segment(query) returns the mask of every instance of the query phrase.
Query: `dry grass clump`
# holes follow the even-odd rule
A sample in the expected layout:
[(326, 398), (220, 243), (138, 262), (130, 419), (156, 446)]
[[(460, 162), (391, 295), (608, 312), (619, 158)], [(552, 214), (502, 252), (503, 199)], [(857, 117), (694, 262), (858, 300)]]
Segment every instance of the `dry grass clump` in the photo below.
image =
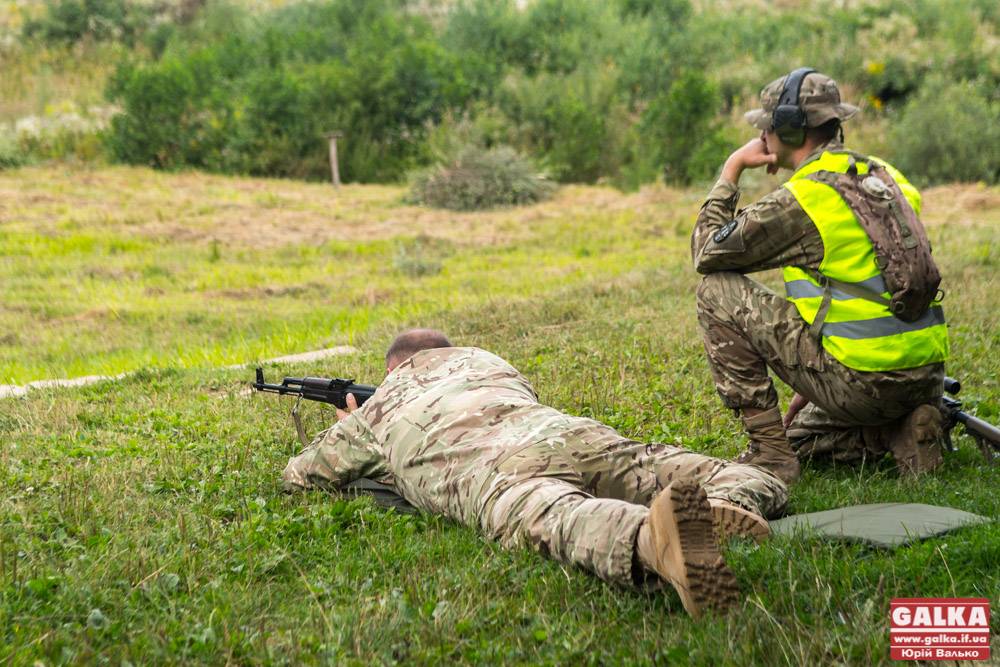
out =
[(409, 198), (411, 202), (433, 207), (464, 211), (488, 209), (534, 203), (548, 198), (555, 190), (555, 185), (537, 172), (527, 160), (508, 147), (503, 146), (490, 149), (472, 147), (464, 149), (453, 161), (418, 173), (413, 179)]

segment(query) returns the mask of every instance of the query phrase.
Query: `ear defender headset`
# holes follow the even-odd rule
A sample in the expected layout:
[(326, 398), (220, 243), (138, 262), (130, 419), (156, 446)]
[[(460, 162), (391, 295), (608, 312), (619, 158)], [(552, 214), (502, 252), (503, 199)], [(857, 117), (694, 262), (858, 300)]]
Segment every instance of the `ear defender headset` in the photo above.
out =
[(799, 98), (802, 82), (808, 74), (815, 72), (813, 68), (803, 67), (793, 71), (787, 76), (776, 107), (772, 114), (772, 129), (783, 143), (796, 147), (801, 146), (805, 140), (807, 121), (806, 115), (799, 105)]

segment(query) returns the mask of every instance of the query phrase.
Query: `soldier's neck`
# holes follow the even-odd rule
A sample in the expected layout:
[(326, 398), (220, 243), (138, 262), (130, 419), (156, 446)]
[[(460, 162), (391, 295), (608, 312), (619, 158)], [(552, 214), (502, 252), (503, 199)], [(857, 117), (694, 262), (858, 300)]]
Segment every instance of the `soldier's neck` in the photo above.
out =
[(808, 141), (791, 153), (790, 157), (793, 164), (792, 171), (796, 171), (801, 168), (804, 164), (819, 156), (824, 151), (834, 148), (841, 148), (839, 142), (833, 140), (820, 143), (815, 143)]

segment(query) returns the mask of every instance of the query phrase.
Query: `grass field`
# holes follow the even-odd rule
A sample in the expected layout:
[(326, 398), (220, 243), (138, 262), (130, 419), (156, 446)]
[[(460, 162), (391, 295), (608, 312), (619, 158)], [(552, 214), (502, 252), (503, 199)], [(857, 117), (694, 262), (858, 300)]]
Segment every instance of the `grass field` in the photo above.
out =
[[(484, 346), (506, 357), (529, 377), (545, 402), (572, 413), (593, 416), (638, 439), (672, 442), (727, 458), (744, 447), (737, 421), (723, 409), (711, 385), (695, 321), (688, 238), (703, 192), (651, 188), (630, 196), (600, 188), (567, 187), (545, 205), (490, 213), (456, 214), (404, 206), (399, 187), (329, 186), (128, 169), (74, 170), (51, 167), (0, 173), (0, 383), (133, 371), (123, 380), (0, 400), (0, 664), (312, 663), (749, 664), (887, 664), (889, 599), (898, 596), (977, 596), (992, 600), (994, 638), (1000, 630), (1000, 524), (972, 528), (889, 552), (810, 540), (776, 539), (759, 547), (733, 542), (726, 553), (747, 598), (731, 615), (691, 621), (673, 593), (648, 595), (611, 587), (582, 572), (563, 568), (529, 551), (506, 552), (446, 520), (384, 512), (366, 499), (281, 494), (277, 475), (297, 446), (286, 400), (246, 394), (250, 370), (218, 367), (349, 342), (361, 352), (316, 364), (279, 366), (270, 373), (350, 376), (372, 384), (381, 378), (383, 348), (398, 329), (415, 324), (442, 327), (460, 344)], [(926, 192), (926, 220), (945, 279), (955, 374), (980, 417), (1000, 422), (1000, 235), (1000, 190), (954, 185)], [(855, 503), (905, 500), (942, 504), (1000, 518), (1000, 469), (986, 467), (965, 436), (943, 470), (918, 482), (900, 480), (887, 460), (856, 468), (810, 465), (792, 494), (791, 512), (813, 511)], [(305, 422), (312, 433), (334, 418), (330, 411), (309, 404)]]

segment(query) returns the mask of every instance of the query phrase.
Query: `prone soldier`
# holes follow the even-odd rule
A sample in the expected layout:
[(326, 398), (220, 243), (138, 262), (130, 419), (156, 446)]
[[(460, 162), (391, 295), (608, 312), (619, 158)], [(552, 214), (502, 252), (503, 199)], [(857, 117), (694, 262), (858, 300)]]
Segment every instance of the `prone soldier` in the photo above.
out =
[(424, 511), (447, 516), (509, 546), (528, 545), (561, 562), (581, 566), (606, 580), (636, 587), (671, 582), (687, 611), (696, 616), (705, 608), (724, 609), (738, 599), (737, 584), (718, 549), (716, 538), (738, 534), (762, 539), (768, 533), (766, 518), (781, 513), (788, 498), (785, 486), (777, 477), (757, 467), (726, 462), (666, 445), (649, 445), (630, 440), (595, 420), (571, 416), (539, 403), (528, 380), (504, 360), (479, 348), (453, 347), (444, 335), (434, 330), (411, 330), (397, 336), (386, 356), (387, 377), (360, 409), (349, 399), (352, 410), (338, 410), (339, 421), (288, 463), (283, 475), (286, 489), (337, 488), (365, 476), (393, 486), (409, 503)]

